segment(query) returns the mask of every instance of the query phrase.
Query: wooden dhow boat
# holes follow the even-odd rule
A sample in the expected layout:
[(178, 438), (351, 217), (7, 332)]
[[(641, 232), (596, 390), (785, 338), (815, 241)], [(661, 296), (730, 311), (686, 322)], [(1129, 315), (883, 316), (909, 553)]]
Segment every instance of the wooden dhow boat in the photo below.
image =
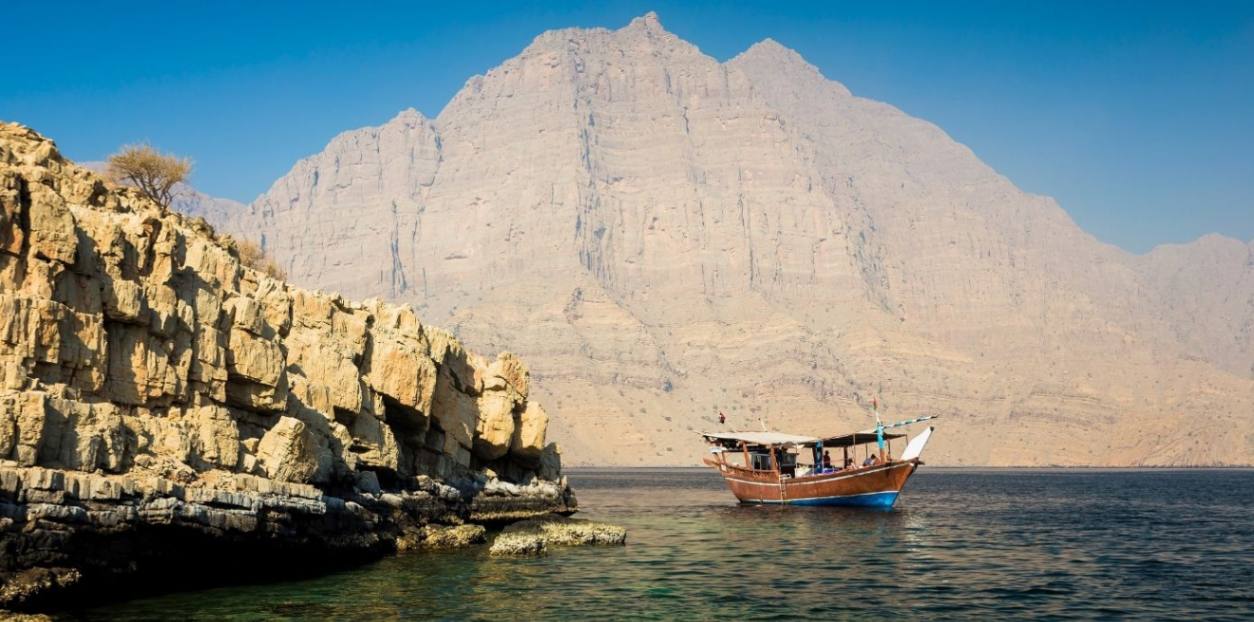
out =
[[(936, 418), (929, 416), (885, 425), (878, 421), (874, 430), (821, 438), (767, 431), (749, 432), (703, 433), (703, 437), (713, 446), (704, 462), (718, 471), (740, 503), (761, 504), (855, 506), (891, 508), (909, 478), (921, 463), (920, 456), (934, 429), (931, 425), (910, 440), (899, 458), (892, 454), (892, 441), (907, 435), (885, 431)], [(827, 465), (825, 459), (834, 448), (842, 450), (839, 465), (832, 458)], [(807, 454), (813, 459), (810, 464), (801, 464), (798, 458)]]

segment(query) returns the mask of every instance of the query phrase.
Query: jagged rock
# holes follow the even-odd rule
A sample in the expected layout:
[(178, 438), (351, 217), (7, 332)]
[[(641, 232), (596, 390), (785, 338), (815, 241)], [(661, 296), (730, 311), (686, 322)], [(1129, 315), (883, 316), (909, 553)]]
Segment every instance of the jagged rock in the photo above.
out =
[(523, 485), (491, 478), (484, 483), (482, 489), (471, 499), (469, 517), (471, 521), (500, 523), (547, 516), (553, 514), (552, 507), (564, 507), (567, 514), (576, 510), (577, 502), (569, 493), (568, 487), (563, 479), (547, 480), (532, 478), (527, 484)]
[(331, 413), (336, 409), (352, 412), (361, 411), (364, 403), (360, 371), (354, 361), (352, 348), (340, 339), (332, 339), (328, 336), (303, 328), (294, 330), (287, 341), (289, 364), (307, 381), (309, 405), (315, 409), (325, 413)]
[(364, 493), (379, 495), (382, 491), (376, 473), (372, 471), (359, 471), (356, 476), (356, 488)]
[(364, 367), (367, 371), (364, 379), (375, 390), (388, 397), (394, 404), (403, 407), (410, 424), (415, 427), (426, 427), (425, 414), (430, 412), (437, 381), (437, 363), (432, 359), (430, 347), (422, 337), (422, 326), (410, 308), (375, 304), (366, 305), (376, 317)]
[(540, 478), (545, 479), (553, 480), (560, 477), (561, 457), (561, 453), (557, 443), (553, 442), (545, 446), (540, 458), (540, 467), (538, 473)]
[(530, 402), (519, 416), (519, 420), (511, 440), (510, 451), (515, 456), (529, 460), (538, 460), (543, 452), (549, 417), (542, 407), (538, 403)]
[[(433, 392), (432, 411), (435, 420), (447, 436), (446, 448), (450, 448), (455, 444), (466, 450), (472, 447), (479, 416), (477, 399), (460, 389), (455, 376), (448, 369), (441, 369)], [(453, 453), (446, 449), (445, 453)]]
[(143, 290), (140, 284), (130, 281), (118, 279), (108, 281), (103, 293), (102, 302), (106, 317), (112, 320), (124, 322), (140, 322), (144, 317), (144, 305)]
[(448, 549), (461, 548), (486, 542), (486, 530), (482, 525), (468, 524), (450, 526), (428, 525), (423, 527), (415, 541), (409, 541), (404, 548)]
[(188, 412), (188, 422), (193, 429), (190, 436), (191, 446), (190, 457), (197, 461), (203, 470), (218, 468), (232, 471), (239, 465), (242, 450), (237, 427), (227, 408), (211, 404), (205, 404)]
[[(527, 412), (526, 366), (509, 354), (489, 365), (445, 332), (422, 324), (410, 308), (301, 290), (241, 265), (232, 240), (214, 238), (211, 228), (157, 206), (133, 189), (115, 187), (61, 158), (50, 141), (21, 126), (0, 123), (0, 550), (25, 552), (0, 557), (0, 606), (26, 606), (63, 588), (71, 577), (90, 583), (123, 573), (175, 565), (188, 540), (204, 545), (201, 554), (243, 559), (270, 549), (330, 560), (384, 552), (428, 524), (432, 543), (475, 539), (475, 526), (438, 532), (440, 523), (460, 524), (479, 511), (506, 510), (528, 516), (574, 511), (576, 501), (558, 472), (513, 465), (501, 475), (521, 484), (514, 493), (482, 493), (471, 449), (500, 459), (511, 448), (514, 412)], [(484, 379), (498, 383), (485, 394)]]
[(74, 263), (77, 244), (74, 220), (63, 198), (47, 187), (35, 186), (31, 191), (31, 202), (27, 211), (29, 219), (31, 252), (34, 256), (57, 261), (67, 265)]
[(257, 452), (258, 460), (270, 478), (282, 481), (304, 483), (313, 481), (319, 470), (320, 460), (316, 441), (303, 422), (291, 417), (284, 416), (261, 438)]
[(46, 412), (46, 394), (34, 391), (0, 395), (0, 452), (0, 456), (15, 460), (20, 466), (34, 466), (38, 461), (44, 435)]
[(391, 427), (374, 416), (359, 416), (354, 418), (350, 431), (353, 448), (359, 462), (364, 465), (400, 472), (400, 449)]
[(498, 357), (487, 369), (484, 385), (484, 391), (497, 390), (507, 392), (511, 398), (520, 403), (526, 401), (530, 384), (530, 372), (517, 356), (509, 352), (502, 352)]
[(505, 455), (510, 448), (515, 429), (514, 414), (515, 402), (508, 394), (501, 392), (486, 392), (477, 400), (478, 418), (474, 442), (474, 453), (486, 461), (492, 461)]

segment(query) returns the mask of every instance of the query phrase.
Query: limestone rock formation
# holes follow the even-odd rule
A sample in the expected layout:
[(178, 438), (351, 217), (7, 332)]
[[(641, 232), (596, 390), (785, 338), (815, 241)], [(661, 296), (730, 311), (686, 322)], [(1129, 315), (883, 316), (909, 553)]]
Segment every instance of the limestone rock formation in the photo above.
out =
[(626, 531), (622, 527), (586, 520), (557, 517), (519, 521), (508, 526), (495, 538), (489, 551), (492, 556), (542, 556), (548, 553), (550, 546), (624, 545), (626, 541)]
[[(398, 540), (423, 540), (440, 522), (527, 517), (574, 511), (574, 499), (562, 475), (556, 445), (545, 443), (542, 410), (529, 399), (527, 367), (510, 353), (485, 361), (444, 331), (422, 323), (412, 308), (299, 289), (241, 265), (230, 240), (217, 237), (204, 221), (178, 215), (61, 158), (52, 142), (17, 124), (0, 124), (0, 546), (1, 606), (28, 606), (58, 590), (119, 585), (128, 572), (161, 577), (161, 569), (192, 558), (207, 572), (217, 563), (321, 563), (391, 550)], [(462, 538), (483, 537), (470, 527), (455, 532)]]
[(417, 534), (398, 540), (397, 544), (399, 550), (426, 549), (447, 549), (462, 548), (476, 544), (480, 544), (486, 542), (486, 529), (482, 525), (472, 524), (444, 526), (429, 525), (425, 526)]
[[(296, 283), (410, 303), (476, 347), (516, 351), (532, 366), (529, 393), (541, 396), (553, 416), (551, 431), (579, 464), (695, 464), (702, 451), (696, 432), (713, 426), (721, 409), (735, 428), (757, 429), (760, 423), (813, 433), (865, 428), (872, 396), (893, 416), (945, 415), (928, 461), (953, 464), (1229, 464), (1254, 462), (1254, 258), (1251, 245), (1218, 237), (1137, 257), (1092, 239), (1050, 198), (1025, 194), (936, 127), (882, 103), (858, 97), (777, 42), (765, 41), (722, 63), (665, 30), (651, 13), (620, 29), (569, 29), (543, 33), (518, 56), (471, 80), (433, 120), (409, 109), (382, 126), (347, 132), (295, 167), (246, 208), (216, 223), (230, 230), (258, 232)], [(502, 453), (510, 419), (481, 419), (481, 443), (468, 446), (480, 460)], [(451, 414), (472, 407), (436, 393)], [(471, 428), (451, 425), (463, 442)]]

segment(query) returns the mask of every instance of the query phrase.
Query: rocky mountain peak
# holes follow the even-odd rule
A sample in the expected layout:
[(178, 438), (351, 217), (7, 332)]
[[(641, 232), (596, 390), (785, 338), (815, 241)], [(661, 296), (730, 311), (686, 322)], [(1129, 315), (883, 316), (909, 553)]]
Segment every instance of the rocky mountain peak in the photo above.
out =
[(410, 107), (401, 111), (392, 119), (387, 123), (400, 123), (412, 127), (421, 124), (427, 120), (425, 116), (414, 108)]
[(765, 62), (784, 64), (799, 64), (810, 68), (817, 72), (818, 70), (811, 65), (796, 51), (783, 45), (776, 40), (769, 37), (755, 43), (735, 57), (750, 60), (758, 60)]
[(564, 58), (577, 70), (569, 74), (575, 78), (580, 72), (579, 67), (586, 62), (599, 59), (613, 63), (627, 64), (656, 63), (673, 56), (688, 57), (696, 56), (707, 62), (714, 63), (713, 59), (701, 53), (697, 47), (666, 30), (655, 13), (651, 12), (634, 19), (624, 27), (614, 30), (603, 28), (571, 28), (547, 31), (539, 36), (517, 57), (488, 72), (485, 78), (508, 73), (517, 64), (538, 61), (547, 64), (557, 63), (559, 58)]
[(810, 84), (821, 85), (827, 90), (846, 96), (852, 95), (844, 85), (824, 77), (819, 69), (804, 59), (799, 53), (771, 38), (767, 38), (756, 43), (740, 54), (727, 62), (728, 66), (745, 68), (751, 71), (775, 73), (780, 81), (791, 84), (793, 88), (803, 87)]
[(671, 35), (661, 24), (658, 14), (652, 10), (643, 15), (632, 19), (622, 30), (629, 32), (642, 32), (657, 36), (660, 35)]
[[(435, 119), (399, 133), (367, 128), (300, 163), (253, 205), (250, 216), (224, 226), (263, 233), (291, 276), (303, 284), (411, 302), (473, 344), (522, 352), (533, 362), (539, 390), (554, 398), (560, 429), (578, 460), (631, 464), (692, 462), (701, 450), (692, 430), (708, 425), (711, 410), (800, 431), (865, 427), (860, 405), (876, 393), (904, 414), (941, 410), (957, 420), (954, 439), (980, 439), (970, 448), (938, 436), (935, 459), (944, 463), (1049, 464), (1063, 456), (1074, 464), (1186, 463), (1201, 454), (1248, 461), (1254, 449), (1240, 434), (1207, 449), (1165, 442), (1193, 424), (1179, 417), (1219, 393), (1227, 400), (1207, 412), (1215, 425), (1228, 425), (1252, 398), (1251, 283), (1241, 253), (1162, 253), (1144, 260), (1096, 242), (1050, 199), (1023, 193), (934, 125), (880, 102), (853, 96), (792, 50), (766, 39), (722, 65), (645, 16), (618, 30), (572, 29), (544, 33), (520, 55), (470, 81)], [(1109, 439), (1115, 443), (1065, 447), (1067, 439)]]

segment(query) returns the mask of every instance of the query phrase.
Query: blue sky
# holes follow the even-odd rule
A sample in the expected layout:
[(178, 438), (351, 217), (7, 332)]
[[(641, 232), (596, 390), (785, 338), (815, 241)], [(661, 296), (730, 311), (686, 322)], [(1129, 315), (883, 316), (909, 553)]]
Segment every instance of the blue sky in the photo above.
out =
[(123, 143), (144, 140), (197, 161), (193, 183), (208, 193), (247, 201), (264, 190), (299, 158), (315, 152), (340, 131), (383, 122), (407, 106), (434, 117), (467, 79), (516, 54), (543, 30), (571, 26), (619, 27), (648, 10), (656, 10), (666, 28), (723, 61), (768, 36), (788, 46), (860, 96), (881, 100), (937, 124), (1027, 191), (1055, 196), (1084, 228), (1103, 240), (1137, 252), (1215, 231), (1245, 240), (1254, 239), (1254, 2), (960, 2), (751, 2), (745, 3), (608, 1), (593, 3), (380, 3), (258, 2), (49, 3), (19, 0), (5, 7), (6, 39), (0, 61), (0, 119), (23, 122), (56, 139), (65, 154), (77, 160), (100, 160)]

